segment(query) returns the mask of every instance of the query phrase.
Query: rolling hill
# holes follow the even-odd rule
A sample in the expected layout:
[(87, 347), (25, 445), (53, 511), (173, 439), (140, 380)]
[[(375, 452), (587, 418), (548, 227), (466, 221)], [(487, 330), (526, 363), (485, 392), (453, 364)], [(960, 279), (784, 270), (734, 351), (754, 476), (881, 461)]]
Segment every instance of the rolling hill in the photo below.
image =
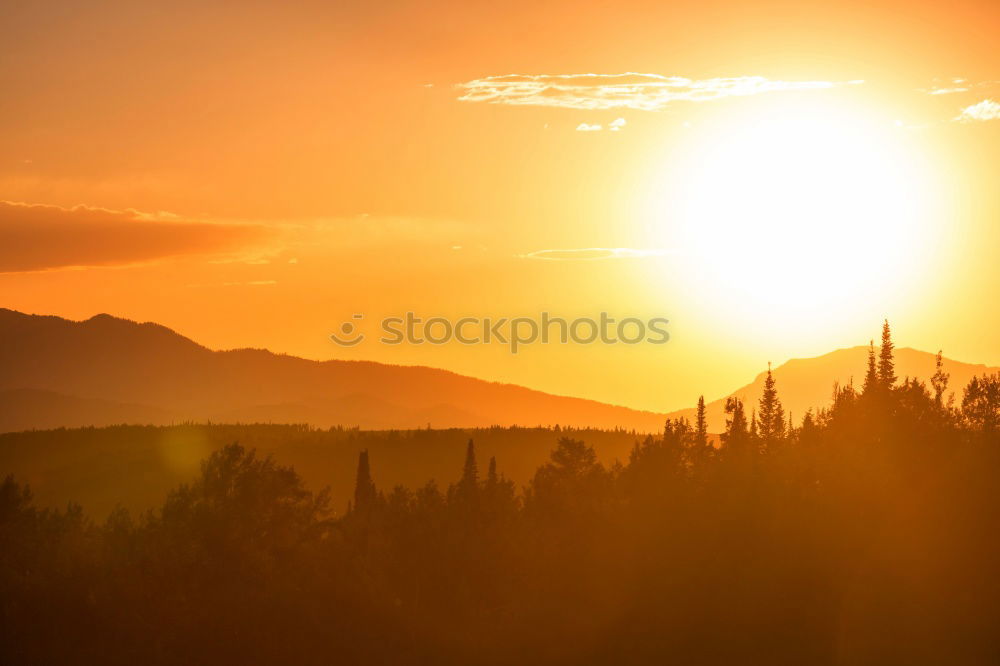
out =
[(490, 382), (428, 367), (398, 366), (362, 361), (313, 361), (256, 349), (212, 351), (162, 326), (151, 323), (138, 323), (102, 314), (83, 321), (26, 314), (0, 308), (0, 431), (124, 423), (165, 424), (191, 421), (305, 423), (318, 427), (343, 426), (371, 429), (473, 427), (552, 424), (611, 429), (616, 427), (656, 432), (662, 427), (663, 415), (583, 399), (558, 396), (514, 385)]
[[(124, 423), (163, 425), (186, 422), (306, 423), (316, 427), (344, 426), (371, 429), (452, 428), (552, 425), (659, 432), (665, 417), (694, 417), (693, 408), (662, 415), (584, 399), (554, 395), (515, 385), (491, 382), (429, 367), (389, 365), (365, 361), (313, 361), (256, 349), (213, 351), (158, 324), (138, 323), (104, 314), (79, 322), (0, 309), (0, 432), (60, 427), (101, 426)], [(773, 369), (782, 401), (798, 422), (807, 410), (828, 405), (834, 384), (860, 383), (865, 368), (867, 347), (852, 347), (816, 357), (791, 360)], [(934, 354), (903, 347), (896, 350), (897, 375), (929, 380), (934, 371)], [(1000, 369), (945, 359), (945, 370), (951, 374), (951, 389), (958, 394), (973, 376)], [(707, 404), (709, 430), (720, 433), (725, 423), (724, 396)], [(751, 408), (761, 394), (765, 372), (729, 395), (742, 397)]]

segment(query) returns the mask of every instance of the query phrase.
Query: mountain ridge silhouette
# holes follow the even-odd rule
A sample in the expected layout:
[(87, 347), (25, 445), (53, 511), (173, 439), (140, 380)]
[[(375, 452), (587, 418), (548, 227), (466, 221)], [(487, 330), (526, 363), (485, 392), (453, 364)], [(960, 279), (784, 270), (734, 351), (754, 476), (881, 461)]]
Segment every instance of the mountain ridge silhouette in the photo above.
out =
[[(150, 322), (141, 323), (103, 313), (78, 322), (51, 315), (32, 315), (0, 307), (0, 431), (137, 423), (166, 424), (192, 421), (304, 423), (319, 427), (342, 426), (379, 429), (554, 425), (660, 432), (665, 418), (694, 418), (694, 407), (663, 414), (576, 397), (555, 395), (513, 384), (493, 382), (427, 366), (394, 365), (362, 360), (315, 361), (255, 348), (211, 350), (165, 326)], [(845, 385), (854, 377), (857, 386), (863, 377), (868, 348), (857, 345), (815, 357), (792, 359), (773, 369), (784, 408), (799, 422), (807, 409), (815, 410), (828, 404), (835, 382)], [(927, 380), (934, 371), (934, 354), (909, 348), (896, 349), (897, 374)], [(945, 370), (952, 375), (950, 389), (960, 398), (962, 389), (972, 376), (999, 369), (945, 359)], [(757, 404), (766, 371), (729, 394), (742, 397), (750, 410)], [(719, 433), (725, 426), (725, 395), (706, 404), (710, 431)]]
[[(339, 425), (372, 428), (463, 427), (554, 424), (659, 431), (663, 415), (581, 398), (554, 395), (517, 385), (492, 382), (426, 366), (389, 365), (371, 361), (341, 360), (314, 361), (260, 349), (211, 350), (159, 324), (137, 322), (102, 314), (78, 322), (49, 315), (31, 315), (0, 308), (0, 391), (35, 391), (39, 397), (58, 393), (63, 402), (98, 400), (109, 405), (132, 404), (168, 415), (154, 423), (190, 421), (241, 421), (304, 422), (321, 427)], [(103, 425), (122, 422), (61, 422), (55, 416), (37, 424), (18, 417), (0, 395), (0, 431), (64, 426)]]
[[(819, 356), (790, 359), (772, 370), (786, 414), (790, 412), (797, 426), (807, 411), (815, 412), (831, 403), (834, 385), (846, 386), (851, 383), (860, 390), (863, 383), (869, 346), (857, 346), (835, 350)], [(757, 407), (767, 374), (766, 370), (757, 375), (754, 380), (729, 394), (706, 404), (706, 413), (710, 431), (721, 432), (725, 425), (724, 405), (727, 397), (739, 397), (744, 401), (748, 413)], [(900, 380), (907, 377), (915, 378), (928, 383), (935, 370), (936, 354), (907, 347), (897, 347), (894, 351), (896, 373)], [(963, 389), (973, 376), (1000, 371), (1000, 368), (963, 362), (943, 357), (943, 368), (950, 376), (949, 385), (945, 395), (954, 394), (956, 401), (960, 402)], [(693, 420), (696, 412), (693, 407), (668, 413), (667, 418), (687, 418)]]

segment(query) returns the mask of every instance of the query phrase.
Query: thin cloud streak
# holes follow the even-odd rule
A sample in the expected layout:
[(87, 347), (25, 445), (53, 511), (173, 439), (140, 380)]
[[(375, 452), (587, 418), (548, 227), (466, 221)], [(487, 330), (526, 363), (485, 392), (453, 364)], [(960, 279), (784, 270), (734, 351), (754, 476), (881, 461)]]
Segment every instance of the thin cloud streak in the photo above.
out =
[(667, 250), (659, 249), (613, 248), (579, 248), (577, 249), (544, 249), (525, 254), (519, 255), (519, 258), (552, 261), (586, 261), (610, 259), (657, 257), (667, 255)]
[(620, 74), (555, 74), (490, 76), (458, 84), (458, 88), (465, 92), (457, 99), (461, 101), (520, 106), (541, 106), (585, 110), (631, 109), (646, 111), (660, 111), (675, 102), (699, 102), (777, 92), (821, 90), (863, 82), (801, 81), (772, 80), (759, 76), (751, 76), (695, 80), (677, 76), (629, 72)]
[(920, 89), (920, 92), (933, 96), (949, 95), (965, 93), (969, 93), (975, 91), (989, 91), (1000, 85), (1000, 81), (994, 80), (972, 81), (962, 78), (956, 78), (945, 81), (935, 80), (934, 87)]
[(967, 92), (971, 89), (967, 87), (954, 87), (952, 88), (939, 88), (930, 90), (927, 94), (935, 96), (962, 93)]

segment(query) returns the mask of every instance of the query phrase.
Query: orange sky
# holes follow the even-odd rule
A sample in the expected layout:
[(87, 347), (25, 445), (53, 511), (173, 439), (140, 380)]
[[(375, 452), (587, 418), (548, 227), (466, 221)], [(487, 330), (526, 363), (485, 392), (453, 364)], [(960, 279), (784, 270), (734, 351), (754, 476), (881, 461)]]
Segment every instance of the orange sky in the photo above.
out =
[[(748, 381), (768, 363), (866, 342), (888, 315), (901, 343), (976, 362), (1000, 365), (1000, 319), (990, 306), (1000, 282), (1000, 161), (1000, 6), (995, 2), (787, 2), (494, 3), (196, 2), (6, 3), (0, 8), (0, 201), (0, 285), (0, 307), (81, 318), (102, 312), (163, 323), (211, 347), (258, 346), (315, 358), (355, 358), (430, 365), (547, 390), (647, 408), (687, 407), (700, 392), (714, 398)], [(664, 346), (533, 346), (514, 356), (501, 346), (334, 346), (326, 336), (355, 312), (376, 318), (408, 311), (445, 316), (597, 315), (668, 317), (672, 339)], [(755, 187), (745, 205), (736, 176), (691, 180), (705, 160), (710, 174), (731, 172), (731, 146), (777, 118), (828, 114), (834, 135), (841, 123), (858, 137), (857, 168), (871, 168), (871, 157), (893, 156), (870, 177), (898, 171), (896, 198), (873, 199), (892, 213), (911, 195), (920, 223), (901, 214), (899, 228), (852, 218), (867, 171), (823, 170), (818, 187), (793, 211), (769, 208), (783, 193), (767, 184), (775, 163), (767, 148), (736, 155)], [(691, 207), (715, 210), (724, 223), (711, 234), (734, 238), (745, 256), (709, 246), (695, 257), (689, 242), (701, 223), (682, 222), (676, 205), (697, 190)], [(821, 169), (828, 143), (806, 148), (801, 167), (779, 164), (778, 180)], [(616, 258), (586, 259), (572, 250), (626, 247)], [(767, 227), (775, 209), (808, 227)], [(780, 158), (800, 154), (788, 143), (775, 147)], [(761, 284), (785, 295), (758, 299)], [(856, 256), (856, 246), (894, 245)]]

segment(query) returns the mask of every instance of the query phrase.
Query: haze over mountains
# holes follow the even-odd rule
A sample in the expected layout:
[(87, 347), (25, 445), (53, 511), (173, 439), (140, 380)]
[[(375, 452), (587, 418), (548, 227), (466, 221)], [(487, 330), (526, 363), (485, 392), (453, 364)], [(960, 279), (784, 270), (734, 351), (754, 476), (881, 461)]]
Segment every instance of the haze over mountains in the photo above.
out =
[[(167, 424), (188, 421), (306, 423), (319, 427), (358, 426), (367, 429), (554, 425), (659, 431), (666, 416), (693, 416), (693, 408), (665, 415), (577, 398), (557, 396), (515, 385), (494, 383), (428, 367), (398, 366), (362, 361), (314, 361), (253, 349), (212, 351), (158, 324), (133, 322), (103, 314), (79, 322), (0, 309), (0, 431), (126, 423)], [(814, 358), (792, 360), (774, 369), (782, 401), (798, 421), (806, 410), (828, 404), (834, 383), (861, 382), (868, 348), (855, 346)], [(897, 374), (927, 380), (934, 371), (934, 354), (901, 348), (896, 352)], [(959, 393), (972, 376), (998, 369), (946, 360), (944, 369), (951, 373), (951, 389)], [(709, 430), (720, 432), (724, 425), (723, 398), (708, 403)], [(761, 393), (764, 374), (734, 393), (752, 405)]]
[[(851, 384), (861, 389), (867, 364), (868, 346), (858, 346), (838, 350), (816, 357), (790, 360), (773, 369), (780, 397), (786, 412), (791, 413), (797, 425), (808, 409), (816, 410), (831, 403), (834, 384), (845, 386)], [(894, 352), (896, 373), (899, 378), (913, 377), (928, 383), (935, 370), (936, 354), (909, 348), (896, 348)], [(960, 402), (963, 389), (974, 376), (1000, 371), (1000, 368), (960, 362), (943, 357), (944, 370), (951, 375), (947, 395), (954, 393), (956, 401)], [(730, 394), (743, 399), (749, 410), (755, 408), (762, 393), (767, 371), (759, 373), (754, 381)], [(724, 397), (705, 404), (710, 431), (720, 432), (725, 428)], [(694, 418), (695, 408), (669, 413), (668, 417)]]
[(318, 362), (256, 349), (212, 351), (158, 324), (141, 324), (103, 314), (78, 322), (51, 316), (26, 315), (12, 310), (0, 310), (0, 431), (125, 423), (171, 424), (186, 421), (308, 423), (317, 427), (358, 426), (367, 429), (557, 424), (656, 431), (662, 427), (662, 415), (582, 399), (556, 396), (518, 386), (484, 381), (433, 368), (338, 360)]

